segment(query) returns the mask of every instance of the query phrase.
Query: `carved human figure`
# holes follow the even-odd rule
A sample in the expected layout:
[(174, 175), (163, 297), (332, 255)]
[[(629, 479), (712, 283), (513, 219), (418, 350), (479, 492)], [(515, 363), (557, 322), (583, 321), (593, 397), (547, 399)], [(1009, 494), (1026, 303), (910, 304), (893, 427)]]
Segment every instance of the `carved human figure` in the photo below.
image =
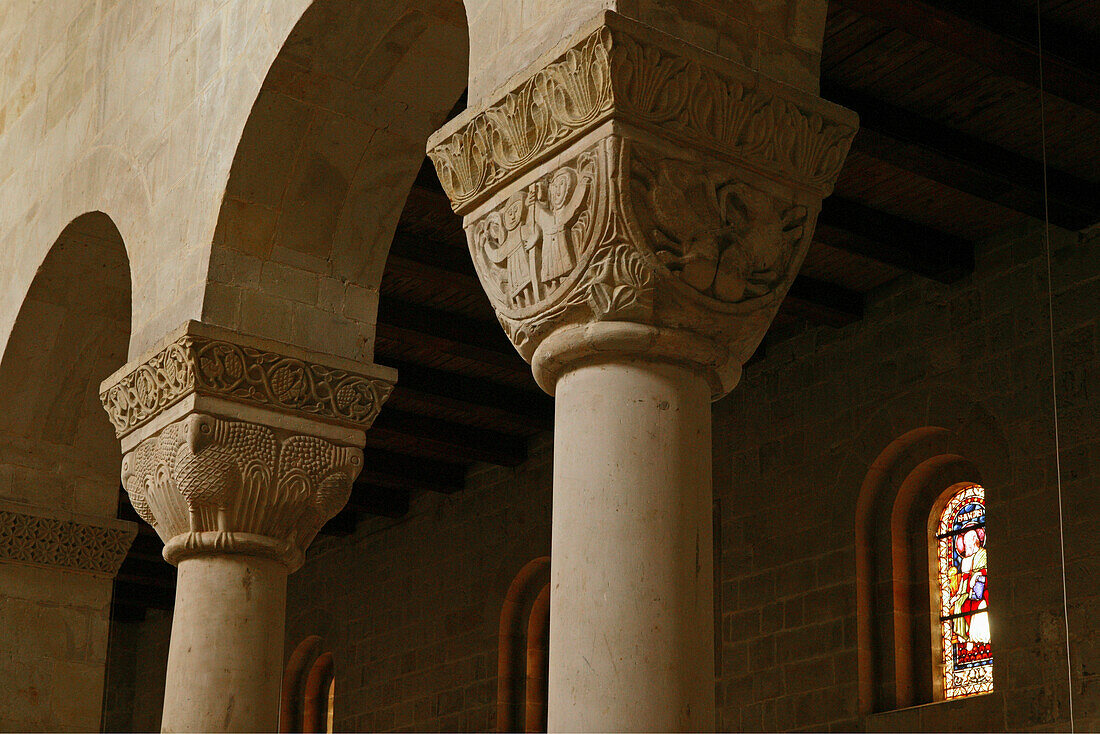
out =
[(544, 283), (549, 283), (570, 273), (576, 265), (575, 255), (567, 233), (585, 200), (589, 183), (587, 177), (578, 177), (576, 172), (568, 167), (555, 171), (548, 184), (541, 179), (529, 188), (526, 197), (535, 231), (535, 236), (541, 239), (542, 268), (539, 279)]
[(500, 283), (503, 294), (516, 306), (524, 305), (523, 293), (527, 288), (535, 290), (534, 265), (530, 248), (526, 246), (530, 237), (524, 237), (524, 226), (528, 205), (526, 195), (521, 192), (512, 196), (502, 210), (491, 214), (484, 232), (484, 240), (480, 248), (491, 263), (504, 269), (506, 276)]

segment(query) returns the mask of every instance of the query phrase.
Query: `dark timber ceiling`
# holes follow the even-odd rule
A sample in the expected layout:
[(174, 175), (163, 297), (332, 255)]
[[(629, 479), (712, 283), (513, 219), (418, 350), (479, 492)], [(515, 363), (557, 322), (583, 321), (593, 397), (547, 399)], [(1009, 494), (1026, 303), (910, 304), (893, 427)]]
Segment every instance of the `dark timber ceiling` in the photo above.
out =
[[(1035, 4), (1013, 0), (985, 3), (960, 0), (832, 0), (822, 56), (822, 96), (858, 111), (862, 124), (833, 196), (825, 201), (810, 253), (770, 332), (769, 341), (811, 324), (838, 327), (861, 319), (864, 294), (906, 272), (948, 284), (965, 277), (974, 267), (974, 242), (1016, 224), (1042, 217), (1045, 209)], [(402, 517), (416, 493), (461, 491), (466, 469), (473, 461), (514, 467), (524, 461), (528, 438), (552, 427), (553, 401), (537, 389), (525, 364), (507, 341), (475, 277), (459, 219), (451, 210), (429, 163), (424, 165), (409, 196), (382, 280), (375, 361), (399, 369), (399, 384), (368, 436), (365, 467), (348, 506), (321, 531), (331, 535), (348, 534), (364, 516)], [(1041, 0), (1050, 220), (1057, 226), (1077, 231), (1100, 221), (1100, 54), (1100, 17), (1094, 0)], [(160, 540), (145, 524), (119, 574), (114, 608), (117, 618), (140, 618), (147, 607), (172, 608), (175, 570), (160, 559)], [(125, 498), (120, 515), (137, 520)]]

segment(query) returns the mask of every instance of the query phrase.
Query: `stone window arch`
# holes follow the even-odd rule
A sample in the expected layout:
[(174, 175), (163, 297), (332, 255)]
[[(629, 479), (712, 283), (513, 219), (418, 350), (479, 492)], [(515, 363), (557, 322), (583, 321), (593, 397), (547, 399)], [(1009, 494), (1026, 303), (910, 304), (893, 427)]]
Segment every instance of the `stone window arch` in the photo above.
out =
[(335, 677), (334, 660), (332, 652), (322, 652), (323, 640), (320, 636), (310, 635), (301, 641), (290, 656), (285, 669), (280, 700), (279, 732), (291, 734), (317, 734), (334, 732)]
[(936, 426), (926, 426), (909, 431), (890, 443), (874, 461), (863, 480), (856, 508), (857, 653), (860, 710), (865, 714), (902, 708), (944, 699), (943, 662), (938, 586), (930, 593), (930, 582), (937, 583), (938, 561), (932, 550), (930, 518), (938, 519), (953, 493), (966, 486), (984, 486), (982, 475), (975, 463), (966, 456), (956, 431)]
[(550, 558), (543, 556), (528, 562), (517, 574), (509, 586), (501, 612), (498, 653), (497, 731), (546, 732), (550, 592), (549, 581)]

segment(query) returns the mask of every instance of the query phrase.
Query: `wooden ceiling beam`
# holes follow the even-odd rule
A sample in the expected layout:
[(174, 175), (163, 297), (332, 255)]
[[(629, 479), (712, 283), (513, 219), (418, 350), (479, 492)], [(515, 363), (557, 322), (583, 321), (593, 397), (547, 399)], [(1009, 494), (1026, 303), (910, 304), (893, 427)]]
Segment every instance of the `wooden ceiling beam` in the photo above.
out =
[(390, 489), (412, 491), (429, 491), (447, 494), (462, 491), (465, 483), (465, 465), (468, 461), (452, 462), (409, 456), (367, 446), (364, 450), (364, 467), (356, 481), (360, 483)]
[(413, 414), (391, 409), (383, 409), (366, 435), (367, 446), (400, 451), (407, 454), (437, 457), (447, 461), (467, 463), (477, 461), (503, 466), (518, 466), (527, 458), (526, 441), (523, 437), (459, 424), (430, 417)]
[[(1040, 85), (1040, 58), (1035, 14), (1018, 11), (1007, 3), (977, 3), (966, 0), (837, 0), (838, 4), (887, 26), (966, 58), (996, 73), (1016, 79), (1037, 89)], [(1100, 76), (1093, 44), (1049, 23), (1043, 23), (1042, 83), (1046, 92), (1094, 111), (1100, 111)]]
[(511, 344), (496, 321), (477, 319), (401, 300), (391, 296), (382, 296), (378, 310), (377, 333), (379, 337), (420, 345), (451, 356), (477, 361), (515, 371), (528, 372), (527, 366)]
[(815, 240), (832, 247), (850, 252), (944, 283), (953, 283), (972, 272), (974, 267), (974, 248), (971, 242), (835, 195), (824, 200), (815, 232)]
[(411, 492), (406, 489), (395, 489), (362, 482), (356, 482), (348, 505), (359, 513), (396, 519), (403, 517), (409, 511), (411, 496)]
[(468, 414), (477, 418), (498, 423), (506, 430), (525, 429), (552, 430), (554, 410), (552, 399), (540, 391), (520, 389), (400, 360), (384, 359), (385, 365), (398, 369), (398, 382), (386, 406), (417, 413), (417, 406), (425, 403)]
[(806, 319), (812, 322), (837, 327), (841, 327), (860, 320), (863, 314), (863, 294), (830, 282), (800, 275), (794, 281), (781, 308), (785, 313)]
[[(821, 86), (821, 96), (858, 112), (860, 119), (860, 129), (853, 143), (854, 150), (955, 189), (1039, 219), (1045, 215), (1043, 169), (1041, 163), (973, 137), (857, 91), (823, 80)], [(1052, 223), (1070, 230), (1080, 230), (1100, 221), (1100, 186), (1061, 171), (1048, 171), (1047, 187), (1050, 198), (1050, 216)]]

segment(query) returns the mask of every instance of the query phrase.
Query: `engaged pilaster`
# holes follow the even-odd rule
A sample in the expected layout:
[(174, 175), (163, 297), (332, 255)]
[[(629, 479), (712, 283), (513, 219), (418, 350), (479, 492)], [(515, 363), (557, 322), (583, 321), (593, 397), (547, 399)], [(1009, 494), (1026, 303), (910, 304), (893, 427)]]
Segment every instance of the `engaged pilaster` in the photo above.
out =
[(429, 140), (429, 154), (457, 213), (463, 214), (470, 254), (502, 326), (545, 390), (556, 397), (550, 658), (548, 725), (551, 730), (704, 730), (714, 728), (710, 402), (732, 389), (779, 307), (808, 249), (822, 198), (830, 193), (858, 125), (854, 113), (609, 11), (602, 13), (547, 64), (540, 64), (484, 108), (467, 110)]
[(250, 338), (190, 321), (144, 358), (127, 366), (103, 383), (101, 398), (123, 444), (122, 482), (136, 511), (165, 541), (164, 558), (179, 567), (162, 727), (167, 731), (265, 731), (275, 729), (281, 668), (286, 575), (301, 566), (304, 552), (322, 525), (342, 508), (362, 467), (364, 436), (393, 387), (394, 371), (305, 353), (285, 345)]

